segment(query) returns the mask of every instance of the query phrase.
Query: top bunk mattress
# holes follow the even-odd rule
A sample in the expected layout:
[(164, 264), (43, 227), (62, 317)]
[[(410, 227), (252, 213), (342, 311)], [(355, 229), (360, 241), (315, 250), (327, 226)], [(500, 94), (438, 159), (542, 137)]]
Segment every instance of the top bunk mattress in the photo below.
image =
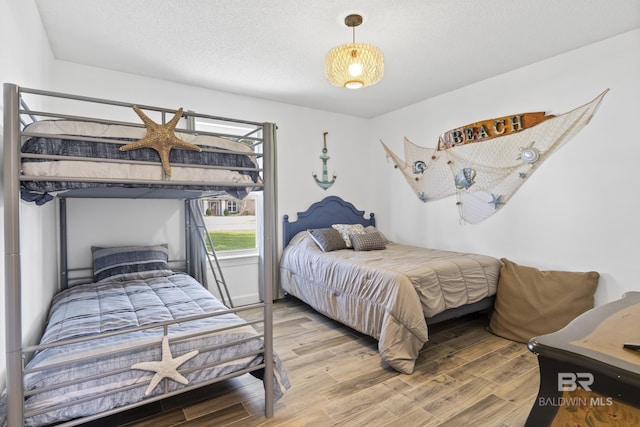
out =
[(164, 172), (158, 152), (151, 148), (142, 148), (129, 151), (120, 151), (120, 147), (137, 141), (145, 137), (147, 129), (142, 127), (69, 120), (47, 120), (31, 123), (22, 131), (22, 178), (21, 191), (23, 199), (41, 204), (51, 199), (50, 193), (72, 190), (83, 190), (110, 187), (140, 189), (161, 189), (175, 191), (226, 192), (237, 198), (244, 198), (249, 192), (260, 188), (261, 181), (258, 154), (247, 144), (216, 136), (175, 131), (175, 136), (183, 141), (200, 147), (200, 152), (175, 147), (169, 151), (170, 176)]

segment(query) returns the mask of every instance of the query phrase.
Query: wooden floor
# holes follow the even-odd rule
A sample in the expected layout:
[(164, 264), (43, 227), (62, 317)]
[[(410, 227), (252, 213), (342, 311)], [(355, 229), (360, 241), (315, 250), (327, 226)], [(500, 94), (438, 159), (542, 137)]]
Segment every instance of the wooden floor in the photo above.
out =
[(533, 404), (539, 383), (536, 357), (522, 344), (499, 338), (486, 331), (487, 316), (471, 315), (430, 327), (430, 341), (424, 346), (412, 375), (401, 374), (381, 364), (376, 341), (323, 317), (295, 299), (288, 299), (274, 304), (274, 346), (285, 366), (292, 386), (276, 404), (274, 417), (264, 418), (262, 383), (249, 375), (226, 381), (189, 394), (92, 424), (129, 427), (196, 426), (406, 426), (522, 426)]

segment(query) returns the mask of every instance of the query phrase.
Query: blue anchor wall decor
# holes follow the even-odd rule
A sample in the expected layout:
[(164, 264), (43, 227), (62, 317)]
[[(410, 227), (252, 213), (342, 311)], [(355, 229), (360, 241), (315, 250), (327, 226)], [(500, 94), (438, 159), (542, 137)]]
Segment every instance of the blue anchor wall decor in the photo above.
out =
[(324, 135), (324, 143), (322, 151), (322, 155), (320, 157), (322, 160), (322, 180), (317, 179), (317, 174), (313, 173), (313, 176), (318, 186), (326, 190), (333, 185), (337, 177), (334, 173), (330, 182), (328, 178), (327, 165), (327, 161), (330, 157), (327, 155), (328, 151), (326, 143), (326, 137), (329, 132), (324, 132), (323, 137)]

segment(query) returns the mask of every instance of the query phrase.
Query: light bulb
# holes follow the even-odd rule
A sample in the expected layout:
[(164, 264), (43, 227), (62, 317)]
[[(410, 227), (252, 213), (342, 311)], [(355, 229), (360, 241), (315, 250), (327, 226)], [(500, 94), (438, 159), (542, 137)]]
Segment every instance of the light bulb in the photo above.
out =
[(353, 63), (349, 65), (348, 70), (349, 74), (353, 77), (356, 77), (362, 74), (363, 70), (363, 65), (360, 63)]
[(348, 89), (358, 89), (363, 87), (364, 85), (365, 84), (361, 81), (353, 80), (354, 81), (349, 81), (345, 83), (344, 87)]

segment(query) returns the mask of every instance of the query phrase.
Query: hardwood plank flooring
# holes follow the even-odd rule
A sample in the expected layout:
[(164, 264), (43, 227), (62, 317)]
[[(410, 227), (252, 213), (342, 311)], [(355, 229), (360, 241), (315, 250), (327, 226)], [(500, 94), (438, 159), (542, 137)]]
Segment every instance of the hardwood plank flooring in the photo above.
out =
[[(274, 304), (274, 346), (286, 369), (292, 386), (281, 400), (276, 403), (274, 417), (264, 418), (264, 394), (261, 382), (249, 375), (229, 380), (146, 407), (91, 423), (86, 426), (124, 426), (128, 427), (165, 426), (193, 427), (198, 426), (314, 426), (465, 426), (519, 427), (523, 425), (532, 406), (539, 386), (537, 358), (524, 345), (496, 337), (485, 330), (488, 322), (486, 315), (474, 314), (430, 326), (430, 341), (423, 347), (413, 375), (405, 375), (383, 365), (377, 352), (377, 342), (317, 313), (296, 299), (288, 298)], [(258, 313), (243, 313), (246, 318), (259, 317)]]

